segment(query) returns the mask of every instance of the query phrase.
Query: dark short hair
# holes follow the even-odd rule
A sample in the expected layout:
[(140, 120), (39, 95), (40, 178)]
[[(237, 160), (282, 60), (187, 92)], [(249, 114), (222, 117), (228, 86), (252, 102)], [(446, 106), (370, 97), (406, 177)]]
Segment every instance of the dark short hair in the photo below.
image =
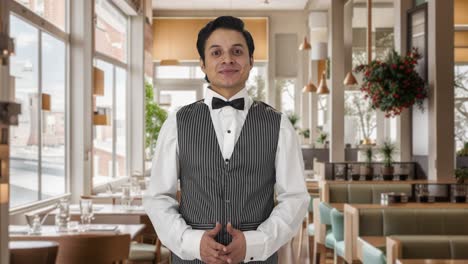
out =
[[(244, 22), (240, 19), (236, 17), (230, 16), (221, 16), (206, 24), (198, 33), (197, 45), (197, 49), (201, 60), (205, 63), (205, 49), (206, 41), (215, 30), (220, 28), (234, 30), (240, 32), (245, 38), (249, 53), (249, 58), (253, 57), (254, 50), (255, 48), (253, 39), (251, 35), (244, 27)], [(205, 80), (209, 81), (206, 75)]]

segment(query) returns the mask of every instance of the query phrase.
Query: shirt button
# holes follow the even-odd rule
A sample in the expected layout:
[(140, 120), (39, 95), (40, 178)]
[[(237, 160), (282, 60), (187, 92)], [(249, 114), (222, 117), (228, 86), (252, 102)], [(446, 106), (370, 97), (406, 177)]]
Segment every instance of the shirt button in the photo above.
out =
[(231, 133), (231, 130), (227, 130), (227, 133)]
[(225, 162), (229, 162), (229, 159), (225, 159)]
[(255, 258), (251, 257), (250, 260), (253, 260)]

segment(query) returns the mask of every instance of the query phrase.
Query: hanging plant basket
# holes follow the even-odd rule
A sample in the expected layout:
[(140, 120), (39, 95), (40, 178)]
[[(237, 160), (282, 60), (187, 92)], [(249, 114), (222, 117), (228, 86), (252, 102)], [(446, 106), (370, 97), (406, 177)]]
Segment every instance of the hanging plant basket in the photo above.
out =
[(360, 89), (364, 94), (365, 98), (370, 100), (371, 105), (373, 109), (378, 109), (384, 112), (386, 117), (393, 117), (399, 115), (405, 108), (409, 108), (415, 104), (423, 111), (423, 101), (428, 97), (428, 92), (423, 79), (419, 75), (415, 69), (418, 59), (422, 58), (415, 48), (413, 51), (406, 56), (402, 57), (394, 50), (390, 52), (384, 61), (374, 60), (368, 65), (359, 65), (353, 70), (356, 72), (362, 72), (364, 75), (362, 85)]

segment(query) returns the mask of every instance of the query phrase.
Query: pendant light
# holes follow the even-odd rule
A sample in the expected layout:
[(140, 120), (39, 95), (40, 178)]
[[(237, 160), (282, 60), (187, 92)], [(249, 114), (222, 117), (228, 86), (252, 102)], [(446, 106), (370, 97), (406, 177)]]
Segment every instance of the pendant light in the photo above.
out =
[(304, 86), (302, 91), (303, 93), (310, 92), (317, 92), (317, 88), (312, 82), (311, 80), (309, 83)]
[(322, 74), (322, 75), (317, 92), (317, 94), (329, 94), (330, 92), (327, 85), (326, 80), (326, 75), (325, 70)]
[(299, 49), (300, 50), (310, 50), (311, 48), (311, 46), (307, 39), (307, 37), (304, 37), (303, 43), (300, 44)]
[[(369, 66), (372, 60), (372, 0), (367, 0), (367, 20), (368, 18), (367, 25), (367, 60)], [(351, 70), (346, 76), (344, 80), (344, 85), (348, 86), (352, 86), (358, 84), (358, 83)]]

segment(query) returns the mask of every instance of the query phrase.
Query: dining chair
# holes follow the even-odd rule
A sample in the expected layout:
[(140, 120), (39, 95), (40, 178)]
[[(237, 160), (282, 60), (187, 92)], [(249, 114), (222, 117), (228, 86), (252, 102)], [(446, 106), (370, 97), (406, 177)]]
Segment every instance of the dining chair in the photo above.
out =
[(56, 264), (80, 264), (84, 263), (103, 264), (117, 264), (124, 263), (128, 259), (130, 246), (130, 234), (76, 234), (74, 235), (48, 236), (39, 236), (35, 239), (41, 240), (54, 241), (58, 243), (59, 247)]
[(36, 264), (55, 264), (59, 246), (58, 242), (48, 241), (10, 241), (9, 244), (10, 260), (9, 264), (27, 264), (31, 263), (32, 258)]

